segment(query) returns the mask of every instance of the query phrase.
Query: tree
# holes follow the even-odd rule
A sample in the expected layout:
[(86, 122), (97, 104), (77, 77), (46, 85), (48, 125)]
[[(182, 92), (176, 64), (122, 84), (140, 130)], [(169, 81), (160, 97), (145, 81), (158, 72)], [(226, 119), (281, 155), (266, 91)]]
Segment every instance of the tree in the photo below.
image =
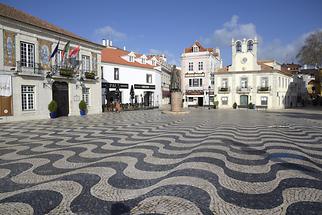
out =
[(320, 66), (322, 65), (322, 31), (318, 31), (309, 35), (306, 39), (304, 45), (300, 50), (296, 57), (298, 57), (297, 58), (301, 64), (315, 65)]

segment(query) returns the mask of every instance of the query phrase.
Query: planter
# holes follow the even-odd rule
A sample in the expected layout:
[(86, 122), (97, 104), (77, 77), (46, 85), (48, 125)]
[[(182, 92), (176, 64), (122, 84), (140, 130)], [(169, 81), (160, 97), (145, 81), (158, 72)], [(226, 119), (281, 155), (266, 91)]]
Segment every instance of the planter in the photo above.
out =
[(85, 78), (88, 79), (95, 79), (95, 73), (93, 72), (85, 72)]
[(72, 69), (65, 69), (61, 68), (60, 71), (60, 75), (66, 77), (71, 77), (75, 74), (72, 73), (74, 73)]
[(50, 112), (50, 118), (52, 118), (52, 119), (57, 117), (57, 112)]
[(85, 116), (86, 114), (86, 110), (80, 110), (80, 114), (81, 116)]

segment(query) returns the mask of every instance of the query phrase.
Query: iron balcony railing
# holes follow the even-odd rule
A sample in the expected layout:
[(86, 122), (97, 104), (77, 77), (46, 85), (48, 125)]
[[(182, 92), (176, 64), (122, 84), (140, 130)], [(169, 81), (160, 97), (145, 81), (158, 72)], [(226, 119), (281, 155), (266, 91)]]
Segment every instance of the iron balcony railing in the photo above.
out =
[(40, 63), (28, 62), (21, 61), (17, 61), (17, 72), (23, 74), (29, 74), (42, 75), (46, 69), (43, 67), (42, 67)]
[(236, 89), (237, 93), (249, 93), (251, 90), (251, 88), (249, 87), (237, 87)]
[(257, 88), (257, 92), (270, 92), (271, 91), (271, 87), (269, 86), (261, 86)]
[(218, 93), (229, 93), (230, 91), (230, 87), (218, 87)]

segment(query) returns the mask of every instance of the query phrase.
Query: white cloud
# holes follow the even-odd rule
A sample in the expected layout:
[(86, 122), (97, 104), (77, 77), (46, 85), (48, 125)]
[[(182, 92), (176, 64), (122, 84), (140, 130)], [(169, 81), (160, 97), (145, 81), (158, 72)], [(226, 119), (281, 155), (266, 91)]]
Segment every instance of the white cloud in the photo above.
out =
[(167, 63), (171, 64), (175, 64), (175, 65), (179, 66), (179, 63), (176, 56), (172, 53), (166, 50), (164, 51), (156, 49), (149, 49), (147, 54), (150, 55), (154, 54), (155, 55), (159, 55), (164, 54), (167, 59)]
[(263, 43), (259, 48), (259, 57), (262, 59), (274, 59), (278, 61), (279, 62), (284, 63), (297, 62), (296, 57), (296, 56), (298, 52), (304, 44), (305, 40), (312, 32), (308, 32), (288, 43), (284, 43), (278, 39), (276, 39), (266, 44)]
[(95, 30), (95, 35), (105, 39), (107, 39), (115, 41), (122, 41), (126, 39), (127, 37), (125, 33), (120, 32), (116, 30), (110, 26), (105, 26)]
[(256, 27), (253, 23), (241, 24), (238, 23), (239, 18), (237, 15), (233, 15), (229, 21), (223, 24), (222, 28), (214, 30), (213, 34), (209, 37), (205, 39), (205, 44), (210, 44), (217, 47), (226, 47), (230, 45), (231, 44), (231, 40), (232, 38), (237, 39), (250, 38), (254, 38), (256, 35), (259, 40), (260, 38), (256, 31)]
[(286, 43), (277, 38), (271, 41), (264, 40), (264, 36), (262, 37), (256, 30), (256, 25), (252, 23), (239, 23), (239, 18), (237, 15), (233, 15), (229, 21), (224, 23), (221, 28), (215, 29), (212, 35), (202, 40), (209, 46), (218, 47), (221, 49), (222, 56), (226, 56), (230, 59), (225, 59), (224, 64), (227, 64), (231, 59), (231, 50), (230, 46), (232, 38), (237, 39), (249, 38), (253, 38), (256, 36), (259, 42), (258, 53), (259, 59), (272, 59), (276, 60), (281, 63), (297, 62), (296, 57), (297, 53), (303, 45), (305, 40), (312, 32), (308, 32), (300, 36), (292, 41)]

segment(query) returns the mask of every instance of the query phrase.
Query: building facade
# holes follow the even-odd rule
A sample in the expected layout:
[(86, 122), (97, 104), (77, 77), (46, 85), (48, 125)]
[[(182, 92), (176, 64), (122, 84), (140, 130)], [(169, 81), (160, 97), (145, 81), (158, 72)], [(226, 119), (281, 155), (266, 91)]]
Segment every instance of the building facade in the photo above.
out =
[(220, 54), (220, 50), (211, 48), (205, 48), (196, 40), (192, 46), (184, 49), (184, 52), (181, 56), (181, 86), (183, 94), (184, 106), (187, 107), (192, 106), (196, 106), (213, 105), (214, 88), (214, 84), (215, 72), (222, 67), (222, 60)]
[(154, 64), (151, 62), (156, 62), (157, 67), (156, 65), (155, 69), (161, 72), (161, 85), (162, 99), (161, 106), (166, 106), (170, 104), (170, 94), (171, 96), (170, 89), (171, 79), (172, 65), (171, 65), (167, 63), (167, 59), (165, 55), (148, 55), (147, 57), (149, 58), (152, 65)]
[(294, 91), (292, 74), (287, 72), (282, 71), (281, 65), (274, 60), (262, 61), (257, 60), (257, 50), (258, 42), (256, 38), (254, 39), (232, 40), (232, 65), (228, 67), (219, 70), (215, 75), (215, 81), (216, 85), (215, 90), (215, 100), (217, 100), (220, 108), (232, 108), (234, 103), (236, 103), (238, 107), (247, 107), (251, 103), (258, 107), (273, 109), (280, 109), (293, 106), (296, 104), (296, 96), (294, 96)]
[[(100, 79), (95, 77), (100, 77), (100, 56), (101, 45), (91, 42), (65, 30), (11, 7), (0, 3), (0, 51), (2, 54), (0, 60), (0, 105), (0, 122), (19, 120), (49, 118), (48, 104), (54, 99), (58, 104), (58, 115), (62, 116), (79, 115), (79, 109), (78, 104), (83, 98), (88, 104), (88, 114), (95, 114), (101, 112)], [(69, 50), (74, 53), (72, 57), (67, 53), (62, 59), (62, 51), (67, 43), (69, 43)], [(57, 53), (51, 58), (50, 56), (57, 47)]]
[[(157, 69), (157, 62), (155, 58), (140, 54), (109, 46), (102, 50), (102, 64), (103, 78), (104, 82), (102, 86), (104, 91), (103, 96), (105, 100), (105, 104), (109, 104), (118, 100), (124, 104), (130, 104), (131, 102), (138, 104), (142, 104), (147, 107), (159, 107), (162, 103), (161, 78), (161, 71)], [(134, 95), (133, 102), (131, 99), (131, 90), (132, 86), (134, 91)], [(119, 87), (120, 95), (116, 92)]]

